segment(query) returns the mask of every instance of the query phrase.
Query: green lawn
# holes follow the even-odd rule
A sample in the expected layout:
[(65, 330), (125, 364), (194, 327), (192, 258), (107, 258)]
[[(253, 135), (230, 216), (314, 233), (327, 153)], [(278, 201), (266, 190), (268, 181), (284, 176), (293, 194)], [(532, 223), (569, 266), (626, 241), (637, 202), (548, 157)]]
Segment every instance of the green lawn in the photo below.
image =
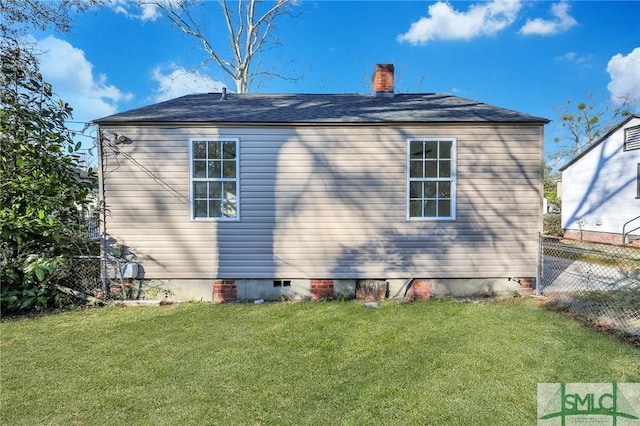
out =
[(536, 422), (536, 386), (542, 382), (640, 382), (640, 350), (538, 306), (532, 299), (516, 299), (512, 301), (487, 303), (429, 302), (402, 304), (392, 301), (382, 302), (379, 309), (367, 309), (358, 301), (345, 302), (241, 304), (186, 304), (160, 307), (106, 308), (53, 314), (41, 317), (1, 322), (0, 422), (6, 425), (77, 425), (334, 424), (379, 424), (530, 425)]

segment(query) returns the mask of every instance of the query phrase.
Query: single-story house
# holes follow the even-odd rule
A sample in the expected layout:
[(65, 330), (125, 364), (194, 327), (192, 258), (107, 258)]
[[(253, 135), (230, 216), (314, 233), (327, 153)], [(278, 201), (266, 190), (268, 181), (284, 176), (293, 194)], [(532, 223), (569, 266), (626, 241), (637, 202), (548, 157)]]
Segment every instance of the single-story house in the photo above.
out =
[(565, 237), (575, 239), (615, 244), (629, 243), (640, 238), (640, 115), (630, 115), (587, 149), (560, 168), (562, 175), (562, 226), (565, 230)]
[(543, 132), (546, 119), (446, 94), (406, 94), (393, 92), (393, 64), (377, 65), (371, 94), (236, 94), (227, 92), (194, 94), (98, 119), (100, 147), (100, 192), (104, 205), (103, 229), (104, 251), (118, 247), (139, 266), (136, 274), (148, 296), (170, 294), (173, 298), (222, 301), (232, 299), (314, 299), (342, 295), (353, 298), (360, 283), (370, 280), (384, 283), (389, 297), (435, 297), (489, 295), (518, 291), (518, 283), (529, 289), (536, 274), (537, 240), (542, 224)]

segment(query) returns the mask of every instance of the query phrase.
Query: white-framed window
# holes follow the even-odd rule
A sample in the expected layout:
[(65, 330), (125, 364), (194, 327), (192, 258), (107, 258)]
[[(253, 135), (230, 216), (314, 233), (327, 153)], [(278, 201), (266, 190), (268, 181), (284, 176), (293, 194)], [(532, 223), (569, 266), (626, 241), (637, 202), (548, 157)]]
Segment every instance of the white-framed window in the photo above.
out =
[(455, 220), (456, 208), (456, 146), (457, 140), (453, 138), (413, 138), (408, 140), (407, 157), (407, 218), (411, 220)]
[(195, 220), (239, 220), (239, 140), (232, 138), (192, 138), (190, 142), (190, 194), (191, 218)]

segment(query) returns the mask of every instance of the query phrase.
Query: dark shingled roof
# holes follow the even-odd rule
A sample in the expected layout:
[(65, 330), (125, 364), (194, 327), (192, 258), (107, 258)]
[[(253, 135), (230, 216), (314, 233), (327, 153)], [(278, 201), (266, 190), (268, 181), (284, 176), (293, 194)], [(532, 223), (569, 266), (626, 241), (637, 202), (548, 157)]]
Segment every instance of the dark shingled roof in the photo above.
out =
[(227, 93), (225, 98), (219, 93), (189, 95), (94, 120), (97, 124), (158, 123), (168, 122), (285, 124), (290, 123), (378, 123), (393, 122), (397, 123), (428, 122), (481, 122), (548, 123), (546, 119), (446, 94), (397, 94), (390, 96), (351, 94), (241, 94)]

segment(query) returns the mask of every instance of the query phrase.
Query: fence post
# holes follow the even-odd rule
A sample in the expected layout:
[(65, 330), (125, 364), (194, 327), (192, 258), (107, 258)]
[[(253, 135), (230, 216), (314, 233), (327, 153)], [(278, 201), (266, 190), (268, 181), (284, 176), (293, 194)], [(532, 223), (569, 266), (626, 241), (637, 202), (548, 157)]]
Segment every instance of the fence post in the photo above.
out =
[(108, 274), (107, 263), (108, 261), (105, 254), (101, 252), (100, 258), (101, 274), (101, 278), (103, 297), (108, 300), (110, 291), (109, 287)]
[(543, 241), (542, 234), (538, 233), (537, 256), (536, 266), (535, 289), (534, 291), (536, 296), (541, 296), (541, 290), (540, 286), (542, 274), (543, 262)]

